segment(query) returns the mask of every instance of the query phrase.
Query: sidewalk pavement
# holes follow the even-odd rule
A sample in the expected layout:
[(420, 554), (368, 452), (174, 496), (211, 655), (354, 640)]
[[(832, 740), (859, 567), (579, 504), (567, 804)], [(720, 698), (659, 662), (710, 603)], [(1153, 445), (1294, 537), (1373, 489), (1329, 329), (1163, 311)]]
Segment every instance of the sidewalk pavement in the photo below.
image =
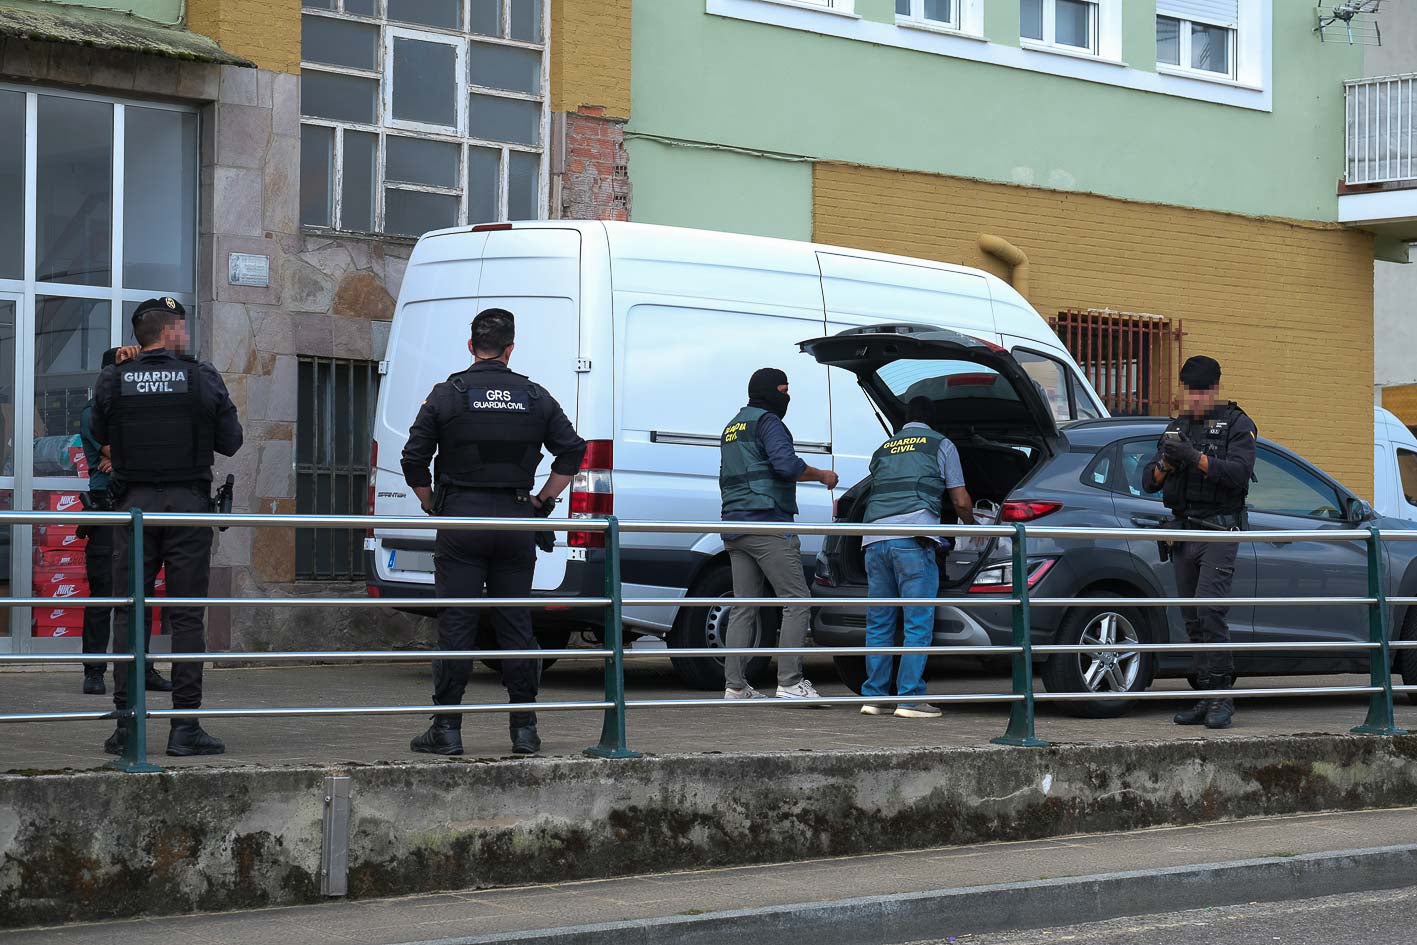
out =
[[(1008, 717), (1007, 705), (947, 705), (943, 719), (917, 720), (861, 716), (854, 706), (823, 710), (743, 706), (629, 710), (628, 742), (635, 751), (658, 753), (980, 746), (1004, 732)], [(228, 744), (227, 755), (179, 760), (164, 756), (168, 722), (151, 721), (148, 736), (153, 760), (162, 765), (266, 765), (364, 763), (434, 759), (410, 753), (408, 742), (428, 725), (426, 716), (383, 715), (355, 717), (283, 717), (211, 719), (203, 725)], [(1205, 739), (1303, 733), (1345, 733), (1365, 719), (1366, 696), (1299, 696), (1241, 700), (1234, 728), (1221, 732), (1175, 727), (1170, 718), (1180, 703), (1172, 700), (1144, 700), (1122, 719), (1074, 719), (1046, 702), (1038, 705), (1037, 735), (1055, 743)], [(207, 708), (362, 705), (425, 705), (431, 702), (431, 663), (390, 663), (207, 670), (205, 688)], [(94, 768), (109, 760), (100, 747), (114, 725), (111, 721), (0, 724), (0, 771)], [(83, 696), (78, 666), (45, 672), (0, 672), (0, 712), (70, 711), (111, 708), (111, 696)], [(602, 715), (599, 711), (541, 712), (539, 724), (545, 756), (573, 756), (599, 740)], [(563, 661), (545, 672), (541, 700), (598, 701), (604, 696), (600, 661)], [(686, 690), (665, 660), (629, 662), (626, 671), (629, 698), (712, 698), (721, 694)], [(472, 714), (464, 722), (463, 739), (469, 757), (500, 757), (510, 752), (505, 715)], [(934, 675), (932, 693), (996, 693), (1009, 691), (1009, 679), (968, 663)], [(1246, 687), (1367, 685), (1366, 676), (1328, 676), (1241, 680)], [(478, 664), (464, 701), (490, 703), (506, 701), (497, 674)], [(829, 657), (809, 657), (806, 670), (824, 695), (852, 695), (837, 679)], [(1399, 696), (1397, 724), (1417, 732), (1417, 708)], [(1189, 692), (1185, 680), (1162, 680), (1153, 687)], [(168, 705), (166, 694), (150, 694), (152, 707)]]
[[(954, 889), (1024, 883), (1129, 871), (1161, 871), (1203, 864), (1239, 864), (1259, 858), (1302, 858), (1308, 854), (1417, 844), (1417, 809), (1406, 809), (1258, 819), (1184, 827), (819, 860), (787, 864), (661, 874), (543, 886), (451, 893), (222, 914), (124, 921), (0, 933), (4, 945), (285, 945), (291, 942), (365, 945), (441, 941), (638, 920), (649, 920)], [(1196, 892), (1194, 874), (1187, 873), (1175, 883)], [(1413, 882), (1410, 873), (1385, 884), (1392, 886)], [(623, 941), (651, 940), (653, 923), (644, 934)], [(960, 930), (939, 928), (940, 941)], [(1014, 911), (1015, 891), (1010, 890), (1007, 910)], [(896, 941), (884, 927), (880, 941)]]

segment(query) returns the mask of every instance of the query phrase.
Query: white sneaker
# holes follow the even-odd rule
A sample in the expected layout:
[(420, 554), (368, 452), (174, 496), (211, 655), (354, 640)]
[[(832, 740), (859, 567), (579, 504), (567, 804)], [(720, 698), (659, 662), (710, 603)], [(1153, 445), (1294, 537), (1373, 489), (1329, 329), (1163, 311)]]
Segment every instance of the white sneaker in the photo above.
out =
[[(816, 699), (821, 697), (815, 689), (812, 683), (804, 677), (798, 684), (788, 687), (779, 686), (776, 691), (776, 697), (780, 699), (793, 700)], [(808, 708), (830, 708), (830, 705), (820, 704), (810, 704)]]
[(761, 698), (766, 698), (763, 694), (756, 690), (750, 685), (746, 685), (743, 689), (739, 690), (728, 688), (725, 689), (724, 700), (737, 700)]
[(901, 704), (894, 711), (895, 717), (922, 719), (938, 718), (943, 715), (942, 710), (930, 703), (920, 703), (916, 704)]
[(890, 706), (875, 704), (862, 704), (860, 711), (861, 715), (876, 716), (889, 714), (894, 710)]

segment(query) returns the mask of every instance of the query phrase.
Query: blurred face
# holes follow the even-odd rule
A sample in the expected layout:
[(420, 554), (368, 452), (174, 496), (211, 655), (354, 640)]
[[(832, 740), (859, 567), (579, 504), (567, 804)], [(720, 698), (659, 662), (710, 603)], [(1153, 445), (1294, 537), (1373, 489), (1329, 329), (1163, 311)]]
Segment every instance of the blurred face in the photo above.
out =
[(162, 337), (163, 347), (175, 353), (181, 354), (187, 352), (190, 346), (190, 337), (186, 319), (178, 319), (164, 328)]
[(1183, 386), (1181, 396), (1182, 412), (1189, 417), (1199, 417), (1205, 415), (1219, 400), (1219, 394), (1218, 387), (1202, 388), (1189, 388)]

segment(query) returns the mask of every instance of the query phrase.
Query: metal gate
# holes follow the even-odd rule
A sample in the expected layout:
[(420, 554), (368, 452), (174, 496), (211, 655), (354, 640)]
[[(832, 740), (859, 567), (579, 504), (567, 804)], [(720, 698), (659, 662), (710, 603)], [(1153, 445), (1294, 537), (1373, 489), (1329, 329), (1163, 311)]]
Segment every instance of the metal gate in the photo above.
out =
[(1181, 361), (1183, 332), (1181, 321), (1150, 314), (1127, 313), (1104, 309), (1066, 309), (1051, 320), (1054, 330), (1075, 359), (1111, 414), (1115, 416), (1142, 415), (1169, 416), (1175, 412), (1176, 377)]

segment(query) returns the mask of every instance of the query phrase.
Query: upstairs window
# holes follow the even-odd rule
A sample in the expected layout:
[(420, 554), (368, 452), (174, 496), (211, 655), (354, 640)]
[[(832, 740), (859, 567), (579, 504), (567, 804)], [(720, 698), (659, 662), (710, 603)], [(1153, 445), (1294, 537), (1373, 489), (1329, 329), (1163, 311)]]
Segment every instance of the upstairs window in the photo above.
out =
[(1239, 8), (1239, 0), (1158, 0), (1156, 24), (1157, 62), (1159, 68), (1193, 72), (1212, 77), (1235, 78)]
[(1098, 55), (1100, 51), (1099, 36), (1099, 3), (1086, 0), (1020, 0), (1021, 38), (1028, 42)]
[(959, 8), (963, 0), (896, 0), (896, 13), (899, 20), (933, 26), (955, 29), (960, 29)]
[(431, 229), (507, 219), (539, 219), (543, 214), (543, 149), (547, 115), (544, 88), (546, 3), (542, 0), (302, 0), (301, 151), (301, 224), (338, 230), (416, 237)]

